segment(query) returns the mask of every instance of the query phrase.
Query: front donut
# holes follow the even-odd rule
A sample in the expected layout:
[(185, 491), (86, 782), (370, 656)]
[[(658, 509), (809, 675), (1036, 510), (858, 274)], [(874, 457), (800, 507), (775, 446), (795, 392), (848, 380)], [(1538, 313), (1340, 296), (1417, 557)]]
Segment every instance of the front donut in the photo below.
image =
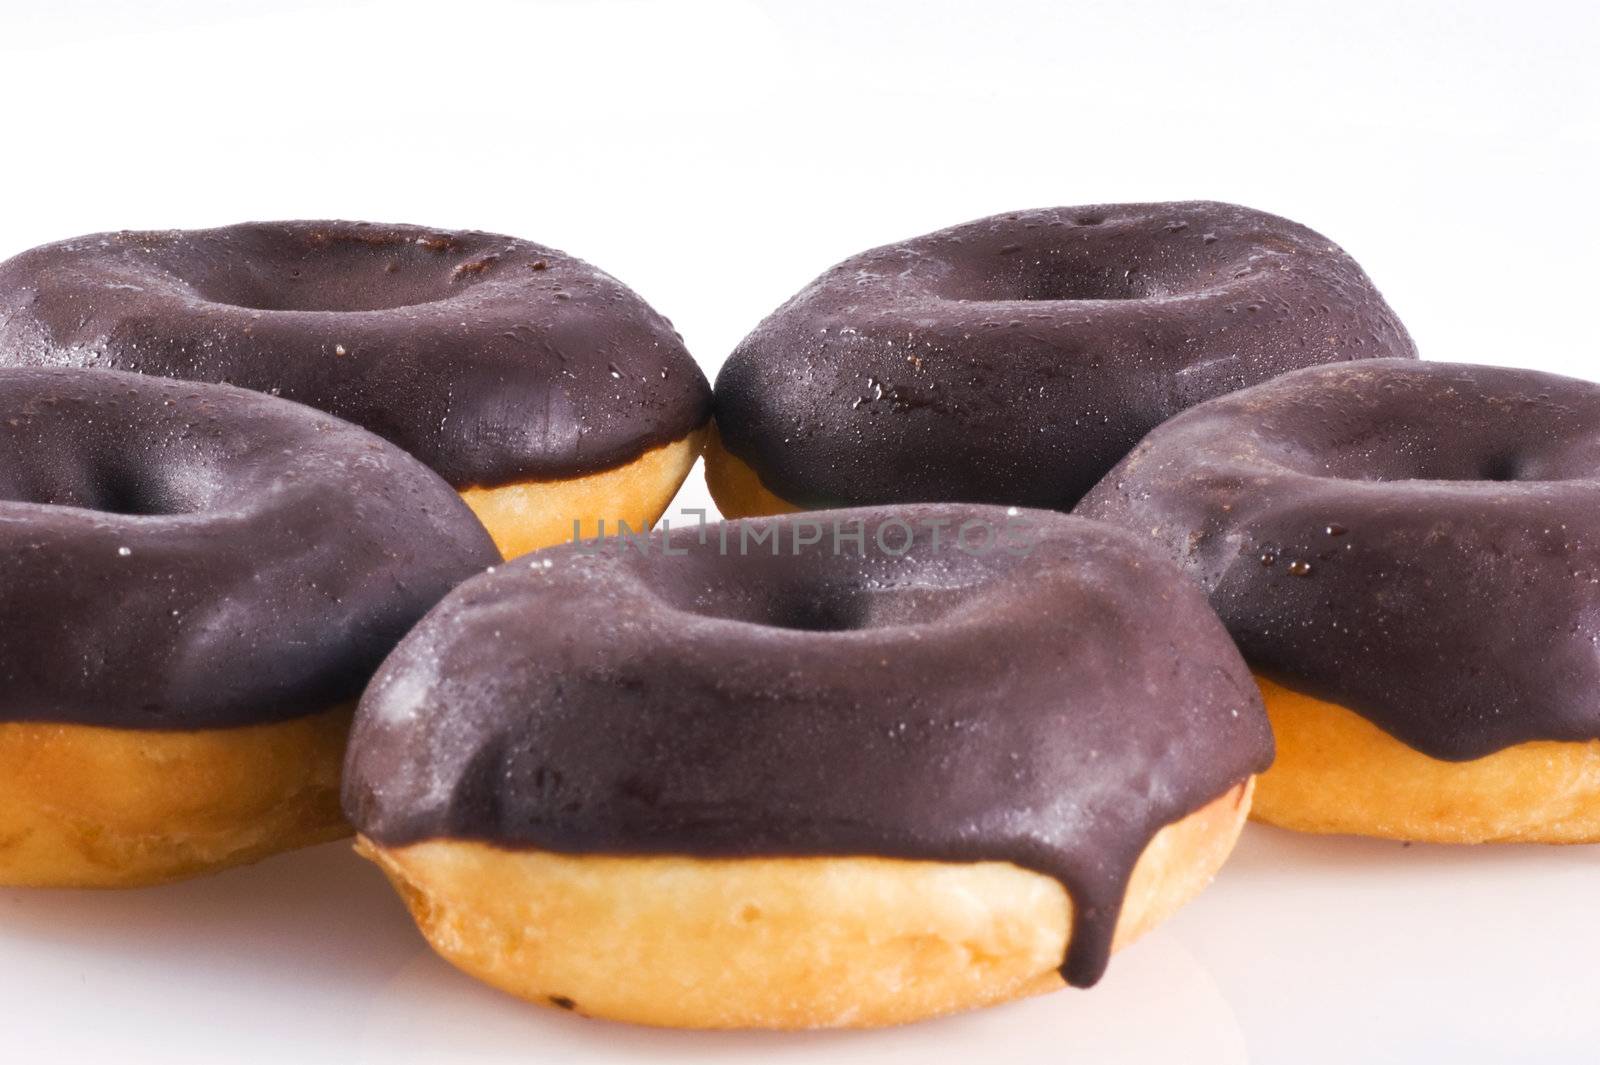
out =
[(400, 451), (358, 428), (293, 403), (238, 389), (104, 371), (0, 368), (0, 885), (127, 887), (191, 876), (348, 833), (338, 806), (339, 772), (353, 703), (372, 671), (410, 625), (455, 584), (496, 559), (493, 545), (450, 487)]
[(1256, 791), (1256, 816), (1290, 828), (1438, 842), (1513, 841), (1579, 843), (1600, 839), (1600, 385), (1523, 369), (1392, 360), (1309, 369), (1200, 406), (1157, 429), (1085, 499), (1078, 512), (1151, 536), (1200, 582), (1260, 679), (1280, 754)]
[(1207, 882), (1230, 850), (1248, 811), (1253, 776), (1271, 761), (1270, 733), (1249, 673), (1198, 589), (1125, 533), (1062, 515), (982, 507), (927, 506), (750, 520), (542, 551), (461, 585), (407, 637), (374, 678), (358, 710), (345, 774), (345, 809), (360, 833), (360, 848), (387, 872), (435, 949), (466, 972), (535, 1003), (643, 1024), (706, 1028), (870, 1026), (905, 1022), (1098, 979), (1112, 951), (1162, 920)]
[(706, 456), (707, 483), (724, 516), (740, 517), (822, 507), (945, 501), (1069, 509), (1153, 427), (1191, 405), (1301, 367), (1335, 361), (1416, 355), (1407, 332), (1357, 263), (1325, 237), (1288, 220), (1244, 207), (1211, 201), (1053, 208), (993, 216), (857, 254), (827, 271), (763, 321), (732, 353), (716, 378), (716, 430)]
[(499, 234), (341, 221), (283, 221), (240, 224), (212, 229), (100, 233), (45, 245), (0, 263), (0, 365), (71, 365), (237, 385), (302, 402), (363, 426), (408, 451), (458, 489), (507, 557), (625, 521), (636, 531), (654, 524), (698, 458), (710, 412), (710, 387), (670, 323), (611, 275), (556, 249)]

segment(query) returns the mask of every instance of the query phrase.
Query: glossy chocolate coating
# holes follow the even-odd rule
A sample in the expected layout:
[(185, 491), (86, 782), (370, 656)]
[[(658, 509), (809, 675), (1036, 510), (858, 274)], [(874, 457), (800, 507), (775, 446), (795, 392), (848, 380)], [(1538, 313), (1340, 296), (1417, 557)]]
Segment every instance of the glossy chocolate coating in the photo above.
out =
[(1150, 536), (1200, 581), (1252, 666), (1292, 689), (1347, 707), (1420, 752), (1445, 761), (1471, 760), (1528, 740), (1600, 740), (1600, 385), (1531, 371), (1482, 366), (1390, 360), (1307, 369), (1195, 408), (1157, 429), (1084, 500), (1078, 512)]
[(0, 369), (0, 720), (69, 723), (132, 729), (192, 730), (262, 723), (316, 713), (356, 696), (379, 662), (414, 622), (454, 585), (499, 558), (486, 534), (449, 485), (398, 449), (354, 426), (300, 405), (243, 390), (112, 372), (49, 368)]
[[(732, 522), (656, 535), (648, 548), (593, 555), (572, 544), (539, 552), (462, 585), (420, 624), (385, 663), (361, 702), (346, 768), (345, 810), (360, 831), (388, 846), (444, 837), (577, 854), (686, 854), (695, 856), (860, 855), (955, 861), (1003, 860), (1056, 877), (1075, 899), (1075, 928), (1063, 974), (1075, 984), (1091, 984), (1103, 970), (1130, 871), (1155, 832), (1213, 800), (1271, 761), (1270, 731), (1249, 673), (1198, 589), (1128, 534), (1054, 513), (1022, 512), (1019, 536), (1001, 508), (926, 506)], [(980, 556), (983, 525), (1004, 541)], [(817, 521), (821, 542), (795, 546)], [(966, 521), (968, 549), (951, 546)], [(835, 554), (834, 527), (846, 532)]]
[(804, 507), (931, 501), (985, 502), (1068, 509), (1151, 428), (1195, 403), (1313, 363), (1416, 354), (1406, 331), (1357, 264), (1325, 238), (1288, 220), (1233, 205), (1191, 202), (1059, 208), (995, 216), (862, 253), (832, 268), (762, 322), (734, 351), (716, 380), (716, 415), (722, 443), (784, 501)]
[(251, 223), (209, 230), (100, 233), (32, 249), (0, 265), (0, 365), (75, 365), (232, 384), (293, 399), (364, 426), (419, 458), (457, 488), (581, 476), (628, 462), (649, 449), (682, 437), (709, 418), (710, 388), (669, 323), (614, 278), (555, 249), (495, 234), (333, 221)]

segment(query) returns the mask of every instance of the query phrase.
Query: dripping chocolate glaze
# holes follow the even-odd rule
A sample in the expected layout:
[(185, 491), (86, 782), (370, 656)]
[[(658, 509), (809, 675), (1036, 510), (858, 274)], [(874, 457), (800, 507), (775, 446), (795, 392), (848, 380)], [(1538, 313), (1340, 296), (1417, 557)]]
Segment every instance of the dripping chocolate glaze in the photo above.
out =
[(1328, 239), (1285, 219), (1225, 203), (1187, 202), (1055, 208), (995, 216), (862, 253), (830, 269), (762, 322), (734, 351), (716, 379), (716, 416), (721, 442), (783, 500), (805, 507), (944, 500), (1069, 508), (1149, 430), (1187, 406), (1303, 366), (1333, 361), (1416, 354), (1408, 334), (1358, 265)]
[(76, 365), (232, 384), (294, 399), (362, 425), (419, 458), (457, 488), (583, 475), (626, 463), (650, 448), (681, 438), (709, 418), (710, 388), (669, 322), (608, 274), (552, 248), (489, 233), (332, 221), (250, 223), (209, 230), (103, 233), (34, 248), (0, 264), (0, 365)]
[[(1063, 973), (1073, 984), (1090, 985), (1103, 971), (1130, 871), (1155, 832), (1220, 796), (1271, 761), (1271, 737), (1251, 675), (1197, 588), (1127, 533), (1057, 514), (981, 507), (928, 506), (734, 522), (671, 532), (672, 557), (659, 533), (648, 548), (593, 555), (572, 544), (539, 552), (462, 585), (421, 623), (386, 662), (361, 701), (345, 772), (345, 810), (360, 831), (386, 846), (444, 837), (577, 854), (684, 854), (706, 857), (863, 855), (953, 861), (1005, 860), (1059, 879), (1074, 900), (1075, 926)], [(1002, 531), (1008, 544), (1032, 544), (1026, 556), (999, 549), (979, 557), (950, 545), (968, 521)], [(813, 518), (822, 523), (822, 542), (796, 548), (794, 532)], [(847, 540), (859, 528), (865, 551)], [(837, 554), (832, 529), (846, 530)]]
[(1529, 740), (1600, 740), (1600, 385), (1536, 372), (1494, 367), (1391, 360), (1307, 369), (1195, 408), (1155, 430), (1081, 503), (1079, 514), (1124, 526), (1153, 540), (1198, 579), (1254, 668), (1293, 689), (1345, 706), (1422, 753), (1447, 761), (1471, 760)]
[(307, 407), (240, 389), (105, 371), (0, 368), (0, 721), (58, 722), (132, 729), (207, 729), (261, 723), (316, 713), (357, 696), (379, 662), (413, 623), (454, 585), (499, 558), (490, 540), (454, 491), (420, 463), (368, 432)]

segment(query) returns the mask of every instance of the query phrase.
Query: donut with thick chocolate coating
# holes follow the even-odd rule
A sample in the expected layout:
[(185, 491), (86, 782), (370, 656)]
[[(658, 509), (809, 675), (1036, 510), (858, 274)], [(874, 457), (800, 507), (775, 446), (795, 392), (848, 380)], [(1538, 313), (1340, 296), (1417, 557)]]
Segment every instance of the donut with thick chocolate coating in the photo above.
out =
[(1247, 812), (1252, 778), (1271, 760), (1270, 734), (1251, 677), (1197, 588), (1126, 533), (1054, 513), (938, 505), (748, 520), (538, 552), (458, 587), (391, 654), (361, 701), (347, 763), (344, 804), (366, 852), (388, 872), (433, 946), (464, 971), (531, 1000), (613, 1019), (685, 1027), (869, 1026), (907, 1021), (1099, 978), (1112, 950), (1161, 920), (1203, 885), (1229, 852)]
[(1292, 828), (1433, 841), (1600, 842), (1600, 444), (1600, 385), (1533, 371), (1486, 366), (1388, 360), (1308, 369), (1197, 407), (1152, 432), (1083, 502), (1078, 512), (1149, 536), (1199, 580), (1261, 680), (1280, 756), (1258, 788), (1257, 817)]
[(933, 501), (959, 501), (1068, 509), (1151, 428), (1194, 403), (1315, 363), (1416, 354), (1407, 332), (1358, 265), (1328, 239), (1286, 219), (1225, 203), (1187, 202), (1055, 208), (994, 216), (858, 254), (829, 270), (763, 321), (735, 350), (716, 379), (716, 438), (707, 453), (707, 481), (725, 517), (823, 507)]
[(190, 876), (349, 832), (338, 808), (338, 777), (352, 705), (375, 667), (409, 627), (456, 583), (498, 559), (492, 543), (456, 494), (424, 466), (372, 434), (304, 406), (240, 389), (113, 372), (52, 368), (0, 369), (0, 885), (129, 886)]
[(709, 415), (710, 387), (669, 323), (614, 277), (549, 247), (496, 234), (336, 221), (248, 223), (208, 230), (100, 233), (35, 248), (0, 264), (0, 365), (75, 365), (232, 384), (293, 399), (364, 426), (421, 459), (462, 493), (507, 556), (572, 537), (575, 520), (592, 536), (599, 519), (646, 529), (660, 516), (696, 459)]

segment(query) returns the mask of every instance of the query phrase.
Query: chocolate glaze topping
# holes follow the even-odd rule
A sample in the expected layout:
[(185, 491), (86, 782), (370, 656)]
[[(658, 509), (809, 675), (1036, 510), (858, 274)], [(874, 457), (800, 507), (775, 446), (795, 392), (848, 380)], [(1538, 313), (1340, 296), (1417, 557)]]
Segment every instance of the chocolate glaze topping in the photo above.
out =
[(735, 350), (716, 380), (716, 415), (722, 443), (782, 499), (804, 507), (938, 500), (1005, 503), (1068, 509), (1149, 430), (1187, 406), (1302, 366), (1340, 360), (1415, 355), (1410, 337), (1357, 264), (1324, 237), (1285, 219), (1228, 204), (1191, 202), (1057, 208), (995, 216), (862, 253), (830, 269), (760, 324)]
[[(388, 846), (444, 837), (577, 854), (684, 854), (703, 857), (868, 855), (950, 861), (1004, 860), (1058, 878), (1075, 901), (1075, 927), (1063, 975), (1084, 986), (1102, 973), (1130, 871), (1154, 834), (1267, 766), (1273, 747), (1251, 676), (1197, 589), (1126, 533), (1054, 513), (927, 505), (736, 522), (675, 531), (602, 556), (571, 544), (539, 552), (462, 585), (425, 619), (384, 664), (361, 702), (346, 768), (345, 810), (361, 832)], [(986, 526), (1003, 542), (981, 556)], [(967, 550), (952, 546), (965, 522)]]
[(380, 660), (408, 628), (453, 585), (498, 558), (491, 542), (454, 491), (422, 465), (364, 430), (300, 405), (226, 386), (192, 384), (130, 374), (53, 368), (0, 369), (0, 721), (67, 722), (131, 729), (200, 729), (270, 722), (319, 712), (356, 696)]
[(412, 453), (457, 488), (579, 476), (626, 463), (650, 448), (682, 437), (709, 418), (709, 386), (668, 321), (612, 277), (555, 249), (495, 234), (333, 221), (250, 223), (210, 230), (98, 233), (30, 250), (0, 265), (0, 365), (67, 365), (118, 369), (200, 381), (225, 382), (298, 400), (368, 428)]
[(1415, 749), (1441, 760), (1467, 761), (1528, 740), (1600, 740), (1600, 385), (1541, 373), (1495, 367), (1389, 360), (1308, 369), (1197, 407), (1157, 429), (1083, 501), (1078, 513), (1125, 526), (1155, 540), (1201, 582), (1254, 668), (1295, 690), (1348, 707)]

